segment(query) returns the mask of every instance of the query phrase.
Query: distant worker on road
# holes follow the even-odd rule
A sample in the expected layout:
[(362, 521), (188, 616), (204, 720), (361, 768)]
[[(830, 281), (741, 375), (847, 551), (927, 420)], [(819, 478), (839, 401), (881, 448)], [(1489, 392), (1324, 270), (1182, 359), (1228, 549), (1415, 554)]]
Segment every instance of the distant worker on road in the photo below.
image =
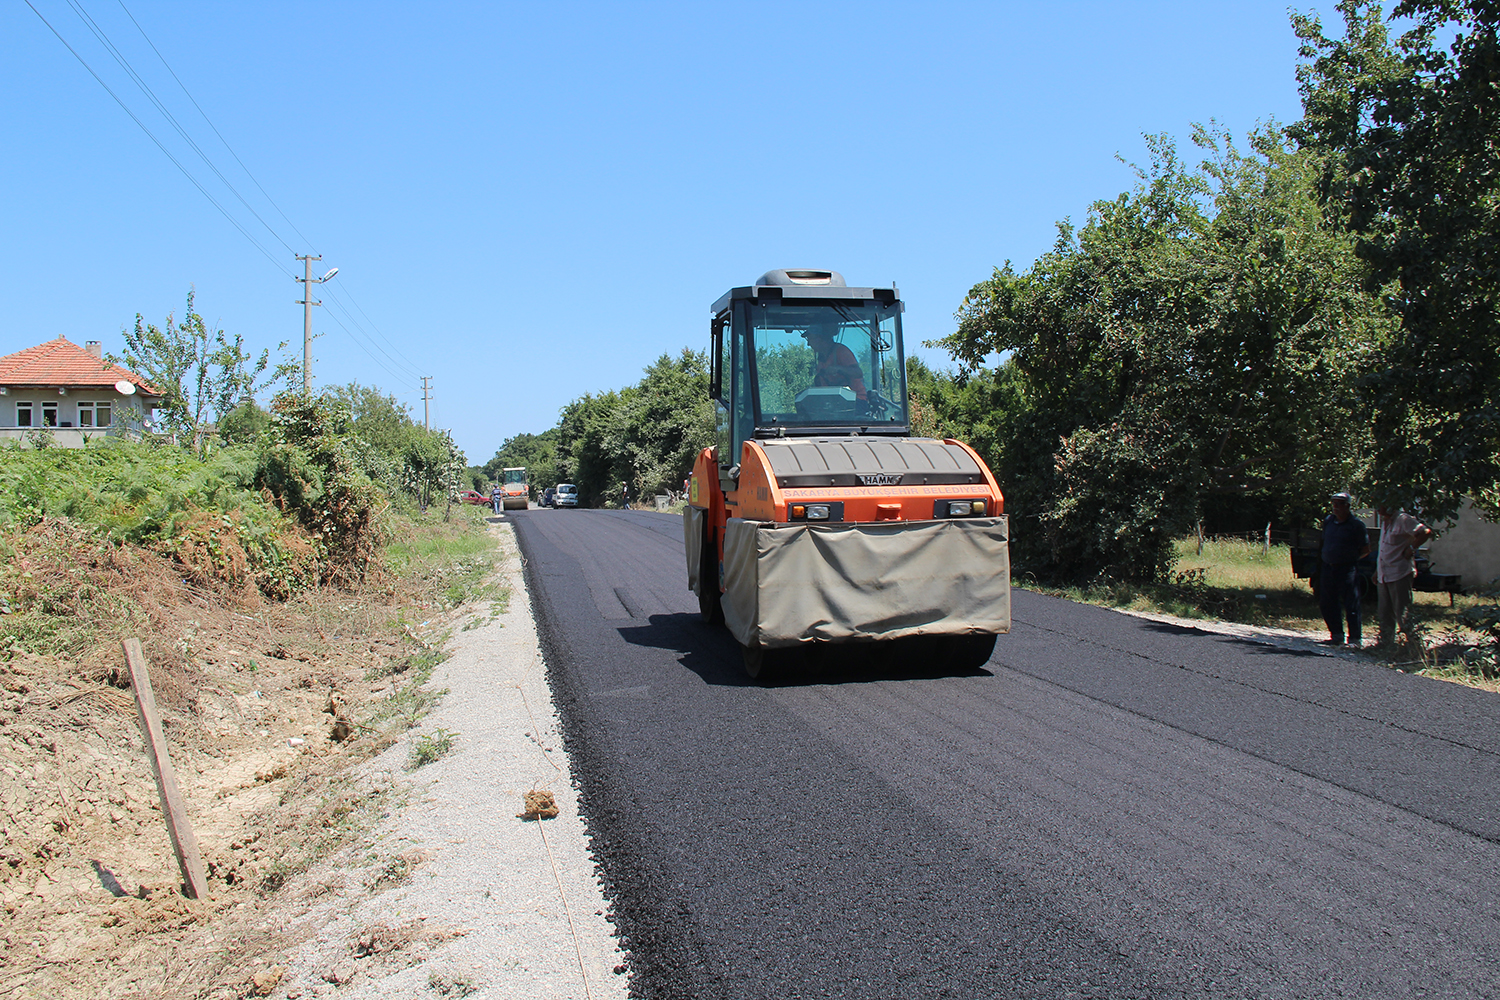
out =
[(622, 507), (627, 510), (631, 509), (629, 498), (628, 484), (622, 481), (621, 488)]
[(868, 398), (862, 370), (853, 352), (846, 346), (834, 340), (834, 330), (825, 325), (815, 325), (802, 334), (818, 358), (813, 381), (813, 387), (847, 387), (853, 389), (857, 400), (864, 401)]
[(502, 492), (499, 484), (497, 483), (492, 485), (491, 498), (493, 510), (495, 514), (500, 514), (502, 505)]
[(1342, 491), (1331, 495), (1332, 512), (1323, 523), (1322, 565), (1320, 569), (1319, 604), (1331, 637), (1324, 642), (1331, 645), (1344, 645), (1347, 625), (1348, 646), (1355, 648), (1362, 647), (1362, 630), (1357, 563), (1370, 553), (1366, 524), (1351, 514), (1352, 494)]

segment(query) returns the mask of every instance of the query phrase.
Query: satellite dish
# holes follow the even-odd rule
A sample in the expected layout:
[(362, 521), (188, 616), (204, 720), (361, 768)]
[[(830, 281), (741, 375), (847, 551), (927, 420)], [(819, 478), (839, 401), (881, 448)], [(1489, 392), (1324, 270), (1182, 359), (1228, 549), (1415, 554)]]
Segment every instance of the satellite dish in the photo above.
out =
[(132, 382), (123, 379), (118, 381), (114, 384), (114, 388), (121, 394), (127, 396), (136, 393), (136, 387)]

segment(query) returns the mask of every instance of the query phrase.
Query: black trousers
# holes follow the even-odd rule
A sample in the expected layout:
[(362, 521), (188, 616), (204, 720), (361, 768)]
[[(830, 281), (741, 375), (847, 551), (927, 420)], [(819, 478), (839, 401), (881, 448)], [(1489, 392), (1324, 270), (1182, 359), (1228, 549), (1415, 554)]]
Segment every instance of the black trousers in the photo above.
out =
[(1325, 563), (1321, 565), (1319, 593), (1320, 608), (1332, 639), (1339, 642), (1344, 641), (1347, 626), (1347, 638), (1350, 643), (1362, 642), (1362, 629), (1358, 574), (1354, 563), (1340, 564)]

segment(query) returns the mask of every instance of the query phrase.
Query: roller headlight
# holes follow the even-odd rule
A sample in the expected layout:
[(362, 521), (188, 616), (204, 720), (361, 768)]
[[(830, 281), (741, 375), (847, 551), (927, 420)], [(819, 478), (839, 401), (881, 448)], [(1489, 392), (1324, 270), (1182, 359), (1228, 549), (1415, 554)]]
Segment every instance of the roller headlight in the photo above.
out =
[(985, 498), (977, 499), (951, 500), (938, 500), (934, 502), (934, 510), (933, 517), (938, 519), (951, 518), (984, 517), (988, 512), (988, 503)]

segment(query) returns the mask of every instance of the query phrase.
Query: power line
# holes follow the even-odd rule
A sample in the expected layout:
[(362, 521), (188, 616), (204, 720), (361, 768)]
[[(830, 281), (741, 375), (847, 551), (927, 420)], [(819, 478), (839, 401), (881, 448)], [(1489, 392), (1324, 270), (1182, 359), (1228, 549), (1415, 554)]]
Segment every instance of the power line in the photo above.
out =
[(28, 6), (100, 85), (163, 153), (223, 216), (280, 271), (289, 276), (293, 276), (292, 271), (283, 265), (242, 226), (228, 212), (166, 147), (71, 45), (29, 0), (25, 0)]
[(68, 4), (132, 80), (208, 167), (268, 232), (289, 251), (295, 252), (291, 246), (264, 220), (217, 167), (164, 104), (97, 23), (84, 9), (78, 0), (65, 0)]
[(256, 187), (282, 218), (315, 254), (319, 253), (316, 247), (284, 212), (259, 182), (188, 90), (184, 84), (132, 14), (125, 6), (122, 0), (117, 1), (148, 44), (214, 133)]
[(382, 348), (374, 340), (349, 310), (335, 292), (330, 288), (323, 290), (332, 298), (334, 303), (344, 314), (351, 324), (368, 338), (372, 346), (387, 358), (391, 363), (408, 371), (410, 378), (420, 378), (417, 367), (402, 356), (398, 359)]
[(365, 352), (375, 364), (392, 377), (398, 385), (403, 385), (409, 388), (413, 387), (408, 380), (413, 377), (395, 372), (377, 357), (334, 313), (330, 312), (325, 314), (337, 324), (361, 350)]
[(416, 372), (420, 367), (403, 354), (399, 350), (378, 328), (359, 304), (351, 291), (347, 291), (348, 287), (346, 284), (346, 293), (349, 297), (350, 301), (385, 343), (404, 361)]
[[(223, 184), (272, 237), (295, 256), (300, 256), (238, 191), (103, 30), (77, 0), (66, 0), (69, 6), (132, 81)], [(332, 313), (328, 314), (372, 361), (400, 384), (410, 385), (421, 378), (419, 367), (408, 358), (380, 330), (347, 288), (344, 294), (376, 335), (371, 335), (337, 293), (325, 288), (350, 325)], [(240, 224), (150, 129), (31, 2), (26, 0), (28, 6), (78, 61), (175, 166), (234, 227), (279, 270), (298, 281), (303, 280), (286, 267)], [(307, 238), (266, 191), (206, 113), (123, 2), (118, 0), (121, 8), (212, 131), (262, 195), (298, 236), (311, 246), (312, 241)], [(351, 324), (390, 364), (384, 363), (350, 328)], [(375, 340), (377, 335), (389, 350)]]

